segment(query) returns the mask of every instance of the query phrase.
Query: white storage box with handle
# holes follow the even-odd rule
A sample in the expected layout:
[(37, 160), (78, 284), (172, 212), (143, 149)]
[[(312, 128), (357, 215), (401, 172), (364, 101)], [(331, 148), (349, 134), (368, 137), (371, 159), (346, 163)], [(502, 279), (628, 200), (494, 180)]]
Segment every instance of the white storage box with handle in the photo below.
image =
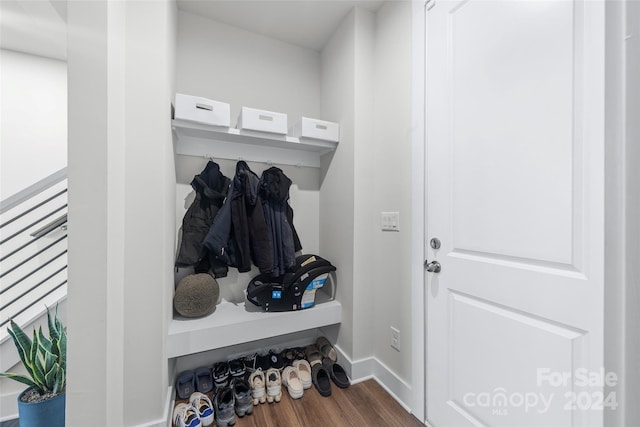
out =
[(230, 105), (227, 103), (216, 101), (205, 98), (177, 93), (175, 100), (175, 119), (185, 120), (209, 125), (225, 127), (230, 127)]
[(242, 107), (237, 123), (237, 128), (243, 130), (266, 132), (283, 135), (287, 134), (288, 127), (287, 122), (287, 114), (268, 111), (246, 107)]
[(304, 117), (301, 117), (300, 121), (296, 123), (293, 129), (293, 136), (299, 138), (307, 138), (316, 139), (335, 142), (339, 142), (339, 124), (337, 123)]

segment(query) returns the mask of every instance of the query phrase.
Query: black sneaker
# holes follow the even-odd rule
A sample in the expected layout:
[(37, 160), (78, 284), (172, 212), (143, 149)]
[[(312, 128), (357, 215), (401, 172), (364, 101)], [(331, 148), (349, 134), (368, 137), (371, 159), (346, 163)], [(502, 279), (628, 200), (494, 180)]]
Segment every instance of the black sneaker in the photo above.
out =
[(251, 353), (253, 354), (246, 355), (242, 358), (245, 367), (245, 371), (251, 373), (255, 372), (258, 366), (256, 364), (257, 353)]
[(246, 370), (245, 371), (245, 366), (243, 360), (239, 358), (240, 359), (236, 359), (229, 361), (229, 368), (230, 374), (232, 378), (244, 378)]
[(285, 367), (292, 366), (294, 361), (296, 360), (296, 354), (295, 349), (291, 348), (282, 351), (281, 356), (283, 363)]
[(229, 364), (225, 361), (219, 362), (214, 365), (212, 372), (214, 382), (216, 386), (216, 390), (229, 385)]
[(215, 411), (215, 416), (217, 427), (225, 427), (234, 425), (236, 421), (235, 412), (234, 413), (235, 402), (233, 390), (229, 386), (221, 388), (217, 391), (214, 399)]
[(270, 365), (269, 367), (277, 369), (281, 371), (284, 367), (284, 362), (282, 357), (280, 353), (277, 353), (270, 349), (269, 354), (269, 361)]
[(255, 365), (255, 369), (261, 368), (263, 372), (265, 372), (271, 367), (270, 360), (270, 356), (269, 354), (263, 355), (258, 354), (257, 356), (256, 354)]
[(245, 415), (250, 415), (253, 410), (253, 403), (250, 384), (243, 378), (233, 378), (231, 385), (233, 391), (235, 402), (235, 411), (239, 418)]

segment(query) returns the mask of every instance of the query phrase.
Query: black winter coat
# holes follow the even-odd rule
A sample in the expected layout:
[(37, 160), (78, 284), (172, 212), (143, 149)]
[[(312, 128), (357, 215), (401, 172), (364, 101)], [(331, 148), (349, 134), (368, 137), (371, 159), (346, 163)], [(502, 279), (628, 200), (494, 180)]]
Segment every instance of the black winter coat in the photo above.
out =
[(251, 270), (251, 261), (257, 266), (262, 274), (271, 272), (273, 263), (273, 256), (269, 234), (263, 209), (262, 201), (259, 191), (259, 177), (251, 171), (246, 162), (240, 160), (236, 166), (236, 174), (233, 181), (234, 189), (231, 202), (231, 216), (234, 234), (237, 245), (237, 253), (236, 266), (240, 272), (247, 272)]
[(272, 167), (263, 172), (260, 182), (260, 193), (262, 197), (265, 217), (269, 231), (273, 253), (273, 268), (271, 273), (274, 278), (280, 276), (295, 266), (295, 252), (302, 249), (297, 233), (293, 224), (293, 211), (288, 202), (289, 198), (289, 189), (292, 182), (278, 167)]
[(175, 265), (181, 267), (196, 265), (207, 258), (202, 243), (214, 219), (223, 203), (228, 188), (231, 181), (220, 172), (219, 165), (210, 160), (203, 171), (192, 180), (191, 185), (196, 193), (195, 199), (184, 215), (182, 227), (182, 234)]
[(230, 186), (223, 205), (220, 209), (203, 241), (204, 246), (214, 258), (228, 266), (236, 267), (237, 247), (232, 233), (231, 210), (231, 201), (233, 193), (233, 186)]

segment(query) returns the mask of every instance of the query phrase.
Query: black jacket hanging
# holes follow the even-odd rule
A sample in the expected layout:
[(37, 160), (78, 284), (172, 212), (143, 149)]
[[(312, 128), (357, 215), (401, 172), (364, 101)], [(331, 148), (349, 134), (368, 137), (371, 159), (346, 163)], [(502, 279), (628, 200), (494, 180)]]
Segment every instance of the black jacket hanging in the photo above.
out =
[(302, 249), (297, 233), (293, 224), (293, 211), (288, 202), (289, 198), (289, 189), (292, 182), (278, 167), (272, 167), (263, 172), (260, 182), (260, 193), (262, 197), (266, 222), (269, 230), (273, 255), (273, 268), (270, 275), (277, 277), (282, 275), (295, 266), (295, 252)]
[(251, 171), (246, 162), (240, 160), (236, 166), (236, 174), (233, 181), (234, 188), (231, 203), (231, 215), (233, 230), (237, 245), (237, 267), (240, 272), (250, 272), (252, 260), (261, 273), (271, 272), (273, 263), (273, 254), (259, 190), (259, 177)]
[(239, 161), (236, 166), (236, 174), (225, 201), (204, 239), (204, 245), (217, 260), (231, 267), (235, 267), (241, 272), (247, 272), (251, 270), (252, 260), (262, 273), (270, 273), (273, 268), (273, 249), (269, 232), (263, 210), (263, 206), (259, 191), (259, 179), (250, 169), (245, 161)]
[(279, 277), (295, 266), (295, 252), (302, 249), (296, 230), (293, 226), (293, 210), (288, 204), (291, 181), (280, 169), (273, 167), (263, 172), (262, 177), (258, 180), (245, 162), (241, 161), (237, 163), (233, 185), (229, 188), (226, 199), (212, 223), (203, 241), (204, 246), (217, 261), (236, 268), (242, 273), (251, 270), (251, 260), (260, 269), (261, 273), (267, 273), (274, 277)]
[(202, 243), (214, 219), (223, 203), (228, 188), (231, 181), (220, 172), (219, 165), (214, 162), (209, 161), (203, 171), (192, 180), (191, 185), (196, 193), (195, 199), (188, 209), (183, 219), (182, 232), (178, 253), (176, 260), (176, 266), (182, 267), (196, 265), (207, 258)]

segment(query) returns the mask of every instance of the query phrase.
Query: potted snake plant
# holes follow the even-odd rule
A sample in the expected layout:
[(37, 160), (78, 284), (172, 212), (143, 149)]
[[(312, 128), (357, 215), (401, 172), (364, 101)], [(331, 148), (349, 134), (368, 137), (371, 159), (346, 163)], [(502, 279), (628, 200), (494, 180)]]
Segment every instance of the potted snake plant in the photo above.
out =
[(19, 423), (21, 427), (64, 427), (65, 421), (65, 408), (66, 398), (65, 394), (66, 376), (66, 331), (58, 317), (57, 308), (53, 316), (47, 306), (48, 330), (48, 338), (43, 332), (41, 327), (33, 331), (32, 339), (16, 324), (11, 320), (8, 332), (13, 340), (20, 358), (28, 374), (0, 373), (0, 377), (6, 377), (30, 386), (18, 396)]

